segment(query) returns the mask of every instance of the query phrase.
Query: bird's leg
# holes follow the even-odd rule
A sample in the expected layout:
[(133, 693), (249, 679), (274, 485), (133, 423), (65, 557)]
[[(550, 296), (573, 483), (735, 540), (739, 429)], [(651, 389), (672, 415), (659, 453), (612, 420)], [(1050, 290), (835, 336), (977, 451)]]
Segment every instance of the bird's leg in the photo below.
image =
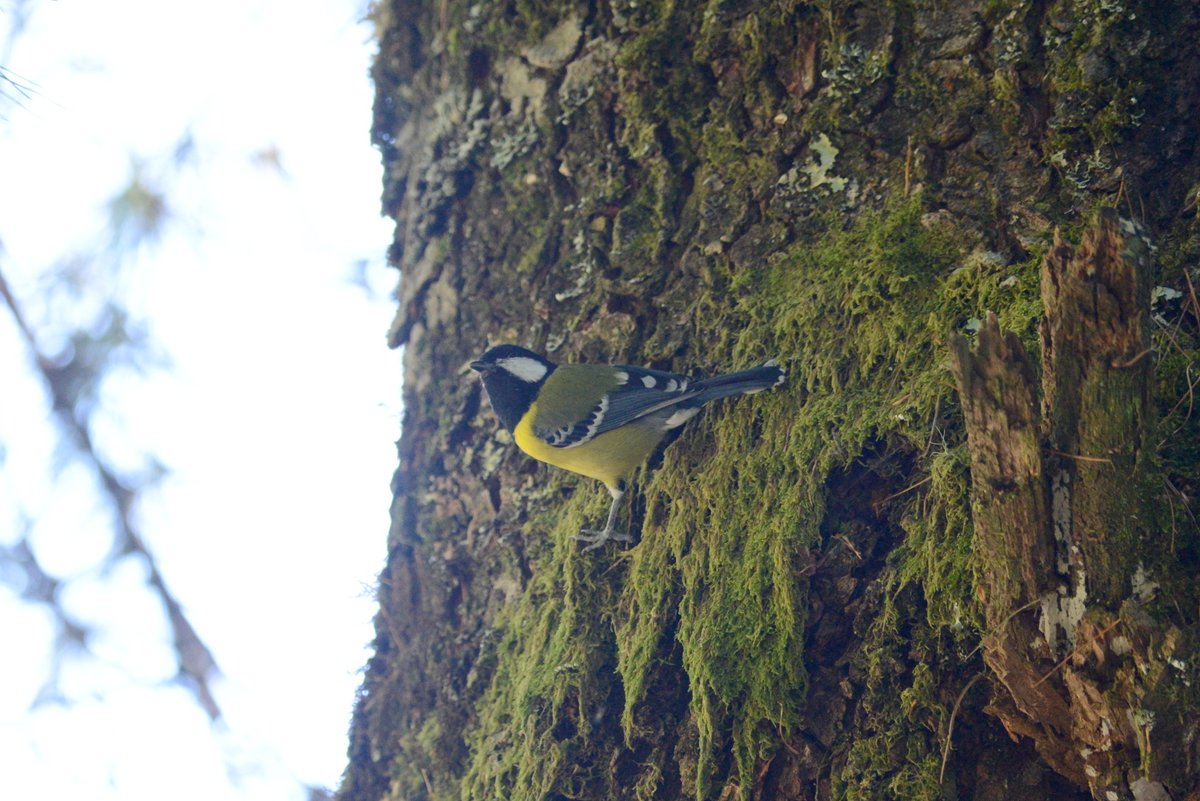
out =
[(629, 542), (631, 539), (630, 535), (615, 530), (615, 523), (620, 503), (625, 491), (625, 486), (623, 481), (618, 484), (609, 486), (608, 488), (612, 497), (612, 502), (605, 527), (601, 530), (595, 530), (583, 529), (575, 539), (589, 544), (583, 549), (583, 553), (598, 548), (611, 541), (622, 542)]

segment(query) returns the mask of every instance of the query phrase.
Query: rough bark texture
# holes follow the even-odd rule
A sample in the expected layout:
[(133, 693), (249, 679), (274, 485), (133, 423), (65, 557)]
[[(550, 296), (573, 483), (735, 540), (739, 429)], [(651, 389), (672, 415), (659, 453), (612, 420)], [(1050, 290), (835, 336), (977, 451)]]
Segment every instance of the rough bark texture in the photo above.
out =
[[(1200, 792), (1199, 541), (1193, 498), (1200, 484), (1198, 325), (1196, 185), (1200, 185), (1200, 11), (1193, 2), (764, 2), (383, 0), (375, 10), (380, 42), (374, 134), (384, 156), (384, 210), (398, 221), (391, 257), (402, 273), (392, 344), (406, 346), (405, 418), (375, 647), (356, 710), (342, 801), (465, 799), (1184, 799)], [(489, 342), (525, 344), (562, 361), (604, 359), (707, 374), (780, 358), (793, 378), (785, 389), (715, 405), (635, 478), (624, 522), (638, 538), (631, 548), (582, 555), (570, 536), (603, 516), (608, 496), (596, 485), (530, 462), (501, 431), (466, 366)]]
[[(1143, 448), (1150, 426), (1150, 247), (1136, 227), (1105, 209), (1076, 250), (1056, 236), (1041, 269), (1045, 314), (1041, 322), (1044, 402), (1038, 415), (1033, 370), (1017, 336), (1001, 334), (995, 316), (989, 314), (973, 351), (961, 336), (954, 343), (952, 365), (962, 401), (972, 465), (975, 548), (987, 565), (980, 578), (987, 630), (983, 641), (985, 661), (1004, 690), (989, 707), (1012, 734), (1031, 738), (1052, 768), (1104, 799), (1133, 797), (1135, 781), (1142, 794), (1166, 792), (1151, 764), (1187, 765), (1193, 745), (1173, 737), (1164, 741), (1153, 732), (1155, 715), (1142, 700), (1156, 691), (1163, 675), (1140, 676), (1134, 665), (1162, 658), (1162, 642), (1178, 638), (1178, 628), (1151, 620), (1141, 608), (1148, 599), (1136, 576), (1158, 547), (1152, 536), (1151, 490)], [(1058, 547), (1057, 577), (1048, 558), (1052, 535)], [(1054, 578), (1062, 582), (1057, 590), (1044, 591)], [(1132, 654), (1134, 641), (1149, 652)], [(1184, 713), (1194, 727), (1196, 709)]]
[(973, 547), (983, 567), (980, 586), (984, 591), (985, 617), (989, 630), (1003, 625), (1012, 611), (1040, 597), (1048, 582), (1050, 558), (1048, 495), (1042, 462), (1042, 441), (1033, 366), (1015, 333), (1001, 334), (996, 317), (990, 312), (979, 333), (975, 352), (962, 336), (953, 341), (952, 362), (962, 401), (971, 460), (974, 536)]

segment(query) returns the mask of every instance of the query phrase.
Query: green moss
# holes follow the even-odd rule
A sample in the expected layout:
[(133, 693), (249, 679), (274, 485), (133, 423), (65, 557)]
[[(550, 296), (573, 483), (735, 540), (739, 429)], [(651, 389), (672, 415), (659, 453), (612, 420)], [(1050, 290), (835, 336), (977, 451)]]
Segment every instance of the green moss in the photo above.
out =
[[(757, 764), (801, 724), (806, 682), (802, 651), (808, 588), (802, 556), (819, 547), (826, 477), (833, 468), (849, 465), (873, 440), (897, 438), (915, 452), (928, 453), (929, 481), (902, 500), (900, 519), (909, 536), (896, 557), (894, 591), (913, 583), (924, 588), (929, 625), (971, 630), (974, 621), (966, 465), (960, 432), (942, 430), (937, 412), (952, 403), (952, 386), (939, 344), (990, 308), (1000, 311), (1011, 327), (1032, 332), (1036, 270), (1033, 263), (1005, 267), (990, 259), (964, 258), (953, 230), (936, 224), (923, 226), (918, 201), (909, 199), (865, 216), (847, 231), (834, 230), (812, 247), (794, 246), (758, 270), (736, 274), (731, 293), (738, 298), (738, 338), (722, 363), (740, 365), (776, 355), (789, 367), (790, 387), (707, 415), (667, 456), (646, 487), (646, 517), (640, 546), (633, 550), (617, 623), (618, 667), (627, 691), (624, 720), (628, 740), (636, 739), (635, 712), (657, 658), (660, 639), (675, 619), (700, 739), (695, 796), (706, 798), (715, 775), (714, 752), (729, 744), (736, 764), (730, 779), (747, 789)], [(896, 779), (906, 788), (918, 779)]]
[(612, 256), (622, 265), (627, 281), (647, 272), (653, 273), (659, 261), (660, 249), (664, 243), (664, 230), (667, 230), (668, 201), (662, 191), (671, 184), (665, 179), (666, 163), (657, 160), (647, 172), (646, 181), (640, 185), (631, 201), (624, 205), (614, 219)]
[[(940, 745), (935, 733), (942, 730), (951, 711), (937, 698), (937, 679), (932, 665), (938, 656), (929, 648), (930, 630), (917, 628), (901, 633), (913, 623), (914, 599), (895, 592), (897, 574), (890, 570), (881, 579), (887, 588), (882, 613), (876, 616), (864, 639), (864, 645), (856, 661), (866, 677), (866, 687), (861, 699), (860, 713), (866, 722), (845, 753), (835, 762), (831, 774), (833, 797), (847, 801), (934, 801), (943, 797), (940, 776)], [(906, 667), (911, 658), (917, 660), (911, 671)]]
[[(791, 378), (783, 389), (724, 404), (698, 418), (648, 478), (640, 479), (646, 506), (639, 545), (621, 555), (581, 554), (571, 538), (585, 522), (602, 518), (607, 497), (586, 481), (565, 504), (561, 492), (576, 480), (555, 472), (529, 504), (542, 515), (529, 522), (532, 579), (497, 623), (496, 635), (481, 662), (491, 670), (469, 741), (471, 763), (463, 784), (463, 799), (541, 799), (552, 793), (599, 798), (614, 784), (610, 753), (621, 744), (594, 740), (592, 716), (621, 710), (626, 747), (658, 740), (636, 713), (664, 665), (672, 641), (678, 642), (695, 734), (694, 762), (677, 767), (685, 791), (703, 800), (723, 786), (746, 796), (763, 761), (805, 722), (807, 682), (803, 654), (812, 554), (820, 552), (828, 477), (882, 441), (913, 459), (918, 482), (887, 499), (881, 513), (904, 533), (878, 580), (883, 605), (855, 658), (865, 679), (863, 729), (847, 733), (833, 773), (839, 798), (939, 798), (940, 730), (949, 714), (936, 671), (963, 658), (978, 637), (979, 615), (974, 601), (967, 455), (953, 413), (955, 399), (942, 344), (992, 309), (1007, 328), (1033, 340), (1037, 312), (1037, 254), (1014, 266), (987, 252), (964, 253), (959, 232), (936, 218), (923, 219), (919, 198), (907, 198), (863, 214), (847, 228), (830, 216), (825, 236), (773, 252), (755, 269), (736, 270), (719, 257), (726, 297), (698, 363), (711, 370), (780, 358)], [(672, 754), (656, 750), (624, 780), (638, 798), (654, 798)]]
[[(612, 635), (603, 611), (611, 607), (611, 585), (594, 575), (595, 562), (581, 554), (571, 536), (581, 528), (583, 502), (568, 502), (566, 514), (555, 508), (555, 514), (532, 521), (532, 527), (541, 531), (553, 526), (553, 540), (542, 549), (532, 549), (540, 564), (522, 595), (496, 623), (497, 640), (491, 647), (496, 666), (489, 686), (478, 705), (479, 721), (470, 736), (471, 761), (463, 781), (462, 799), (544, 800), (554, 790), (577, 798), (579, 791), (600, 781), (604, 767), (593, 760), (595, 744), (591, 740), (594, 709), (602, 707), (612, 685), (611, 671)], [(561, 481), (551, 481), (546, 495), (553, 498)], [(587, 493), (580, 500), (599, 497), (601, 493)]]
[(673, 161), (691, 161), (695, 156), (695, 147), (704, 115), (708, 86), (695, 66), (686, 38), (679, 35), (679, 31), (692, 29), (694, 23), (687, 17), (696, 13), (697, 9), (686, 4), (678, 9), (672, 2), (665, 2), (659, 11), (651, 11), (652, 2), (646, 4), (645, 14), (652, 19), (635, 37), (623, 44), (616, 59), (622, 102), (622, 127), (619, 134), (620, 143), (635, 160), (641, 160), (660, 151), (664, 138), (671, 142)]
[[(707, 123), (702, 129), (701, 140), (706, 166), (728, 180), (738, 182), (739, 187), (761, 187), (778, 176), (778, 169), (774, 162), (753, 146), (744, 133), (737, 130), (727, 121)], [(703, 175), (699, 183), (703, 186)]]
[(973, 595), (975, 568), (973, 561), (969, 490), (969, 456), (965, 444), (937, 452), (930, 460), (927, 490), (904, 511), (902, 525), (908, 537), (897, 547), (898, 571), (897, 576), (899, 585), (917, 584), (923, 588), (927, 622), (934, 627), (948, 626), (957, 629), (978, 629), (982, 624)]
[(1054, 114), (1050, 121), (1051, 133), (1046, 151), (1070, 188), (1081, 192), (1112, 179), (1117, 166), (1115, 148), (1121, 148), (1144, 115), (1146, 82), (1137, 70), (1145, 68), (1144, 50), (1149, 39), (1146, 28), (1171, 24), (1162, 14), (1150, 13), (1140, 3), (1123, 0), (1074, 0), (1053, 10), (1045, 32), (1048, 84), (1052, 91)]
[(451, 4), (452, 13), (458, 18), (453, 20), (470, 32), (477, 27), (473, 20), (481, 15), (485, 20), (484, 33), (487, 39), (498, 42), (509, 52), (517, 52), (522, 45), (534, 44), (547, 34), (557, 20), (562, 19), (577, 6), (570, 0), (516, 0), (497, 6), (504, 10), (500, 13), (480, 14), (478, 8), (472, 3)]
[[(1152, 311), (1156, 366), (1154, 393), (1157, 416), (1149, 441), (1154, 449), (1158, 470), (1146, 471), (1162, 481), (1155, 490), (1158, 496), (1156, 528), (1162, 545), (1148, 550), (1152, 558), (1144, 565), (1150, 577), (1164, 588), (1160, 595), (1185, 608), (1197, 605), (1199, 595), (1194, 573), (1200, 568), (1200, 522), (1196, 514), (1195, 498), (1200, 492), (1200, 402), (1196, 401), (1200, 382), (1200, 274), (1200, 220), (1194, 214), (1179, 221), (1171, 235), (1162, 238), (1156, 285), (1172, 291), (1152, 293)], [(1173, 620), (1170, 609), (1156, 610)]]
[[(884, 33), (896, 23), (896, 3), (880, 3), (859, 7), (831, 2), (815, 3), (821, 16), (820, 73), (819, 87), (811, 106), (798, 121), (810, 133), (856, 130), (871, 116), (880, 96), (891, 85), (895, 68), (892, 44)], [(928, 70), (928, 65), (922, 65), (921, 72)]]
[(673, 607), (678, 604), (678, 636), (699, 735), (696, 795), (704, 798), (713, 772), (712, 751), (731, 733), (738, 774), (744, 781), (777, 737), (793, 729), (805, 687), (802, 650), (807, 584), (800, 580), (802, 544), (811, 540), (823, 510), (819, 494), (792, 491), (797, 488), (776, 482), (776, 460), (788, 460), (782, 431), (768, 431), (758, 444), (746, 436), (757, 413), (745, 403), (714, 424), (710, 437), (701, 436), (694, 441), (712, 452), (700, 467), (693, 448), (672, 451), (647, 488), (647, 525), (643, 530), (643, 545), (632, 553), (629, 579), (622, 597), (622, 616), (618, 621), (618, 667), (626, 683), (625, 721), (630, 738), (633, 707), (640, 700), (646, 673)]
[[(592, 740), (590, 719), (624, 691), (623, 724), (627, 746), (652, 733), (639, 729), (637, 712), (673, 638), (679, 643), (697, 738), (695, 767), (679, 771), (686, 791), (706, 799), (717, 783), (748, 793), (758, 766), (803, 722), (807, 685), (803, 649), (812, 556), (821, 546), (827, 476), (851, 464), (874, 442), (890, 441), (913, 455), (927, 479), (890, 499), (887, 514), (905, 533), (881, 579), (888, 595), (861, 654), (868, 696), (876, 699), (875, 729), (854, 737), (836, 775), (844, 798), (931, 798), (940, 755), (928, 723), (947, 714), (934, 692), (932, 645), (923, 655), (900, 654), (901, 627), (918, 626), (928, 642), (947, 629), (953, 641), (976, 637), (966, 455), (960, 431), (947, 428), (954, 392), (940, 344), (994, 309), (1009, 328), (1034, 336), (1037, 258), (1012, 266), (987, 253), (963, 254), (956, 230), (922, 218), (919, 199), (907, 199), (863, 215), (845, 231), (830, 217), (828, 234), (809, 246), (790, 245), (757, 269), (731, 272), (721, 335), (704, 354), (713, 369), (780, 357), (791, 379), (784, 389), (723, 405), (698, 419), (644, 484), (645, 512), (640, 543), (610, 569), (603, 555), (581, 555), (570, 535), (605, 512), (606, 497), (585, 481), (565, 506), (558, 498), (572, 479), (556, 473), (531, 504), (546, 511), (528, 527), (534, 537), (553, 531), (545, 546), (531, 548), (532, 577), (522, 596), (500, 619), (488, 659), (495, 665), (470, 742), (473, 760), (463, 785), (465, 798), (541, 799), (551, 792), (606, 787), (605, 745)], [(636, 772), (637, 795), (651, 799), (662, 782), (664, 754), (658, 752)], [(727, 750), (733, 757), (729, 768), (716, 756)]]
[(526, 232), (529, 243), (524, 249), (516, 260), (514, 266), (515, 275), (529, 275), (541, 261), (547, 243), (548, 225), (545, 221), (541, 221), (536, 218), (530, 218), (530, 223)]

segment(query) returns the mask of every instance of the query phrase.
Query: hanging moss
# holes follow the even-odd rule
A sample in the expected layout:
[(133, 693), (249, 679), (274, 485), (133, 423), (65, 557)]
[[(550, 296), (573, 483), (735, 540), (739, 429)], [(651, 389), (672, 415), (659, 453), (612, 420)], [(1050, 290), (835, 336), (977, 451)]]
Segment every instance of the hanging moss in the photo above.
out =
[(1032, 331), (1035, 286), (1032, 264), (1005, 267), (985, 259), (964, 260), (952, 230), (937, 223), (923, 225), (918, 200), (906, 200), (861, 218), (850, 230), (832, 233), (813, 249), (795, 247), (759, 271), (739, 274), (734, 287), (744, 328), (728, 363), (742, 365), (770, 355), (780, 357), (789, 368), (790, 388), (719, 410), (671, 450), (646, 487), (647, 510), (641, 545), (633, 551), (618, 624), (619, 669), (626, 687), (625, 726), (628, 739), (636, 736), (632, 719), (665, 626), (678, 606), (678, 632), (700, 737), (696, 797), (706, 797), (714, 769), (712, 752), (730, 739), (735, 757), (734, 779), (746, 786), (756, 764), (801, 723), (805, 685), (802, 648), (807, 600), (803, 556), (821, 544), (818, 529), (824, 513), (823, 489), (829, 471), (854, 461), (870, 440), (896, 436), (929, 453), (929, 488), (914, 494), (902, 519), (910, 537), (898, 556), (896, 583), (924, 586), (931, 624), (970, 627), (976, 619), (972, 601), (966, 463), (957, 432), (931, 426), (939, 406), (952, 403), (948, 377), (938, 343), (989, 308), (999, 308), (1018, 330)]
[(553, 542), (543, 550), (537, 569), (524, 592), (496, 624), (495, 666), (490, 685), (478, 704), (478, 722), (469, 739), (472, 758), (463, 780), (462, 799), (541, 799), (573, 787), (570, 797), (601, 784), (606, 768), (595, 757), (595, 746), (590, 737), (596, 710), (604, 707), (612, 690), (612, 630), (605, 611), (613, 606), (613, 585), (595, 575), (597, 564), (581, 553), (572, 537), (582, 527), (581, 504), (572, 503), (567, 514), (533, 520), (532, 529), (554, 528)]

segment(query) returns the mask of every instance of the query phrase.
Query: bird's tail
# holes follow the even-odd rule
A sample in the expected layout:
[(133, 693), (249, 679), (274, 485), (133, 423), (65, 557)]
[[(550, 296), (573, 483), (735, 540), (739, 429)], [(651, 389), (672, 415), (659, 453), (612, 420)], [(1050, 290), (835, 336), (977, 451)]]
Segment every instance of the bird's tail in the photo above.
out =
[(692, 385), (702, 391), (695, 399), (697, 405), (728, 396), (753, 393), (779, 386), (786, 381), (786, 372), (772, 360), (759, 367), (702, 380)]

